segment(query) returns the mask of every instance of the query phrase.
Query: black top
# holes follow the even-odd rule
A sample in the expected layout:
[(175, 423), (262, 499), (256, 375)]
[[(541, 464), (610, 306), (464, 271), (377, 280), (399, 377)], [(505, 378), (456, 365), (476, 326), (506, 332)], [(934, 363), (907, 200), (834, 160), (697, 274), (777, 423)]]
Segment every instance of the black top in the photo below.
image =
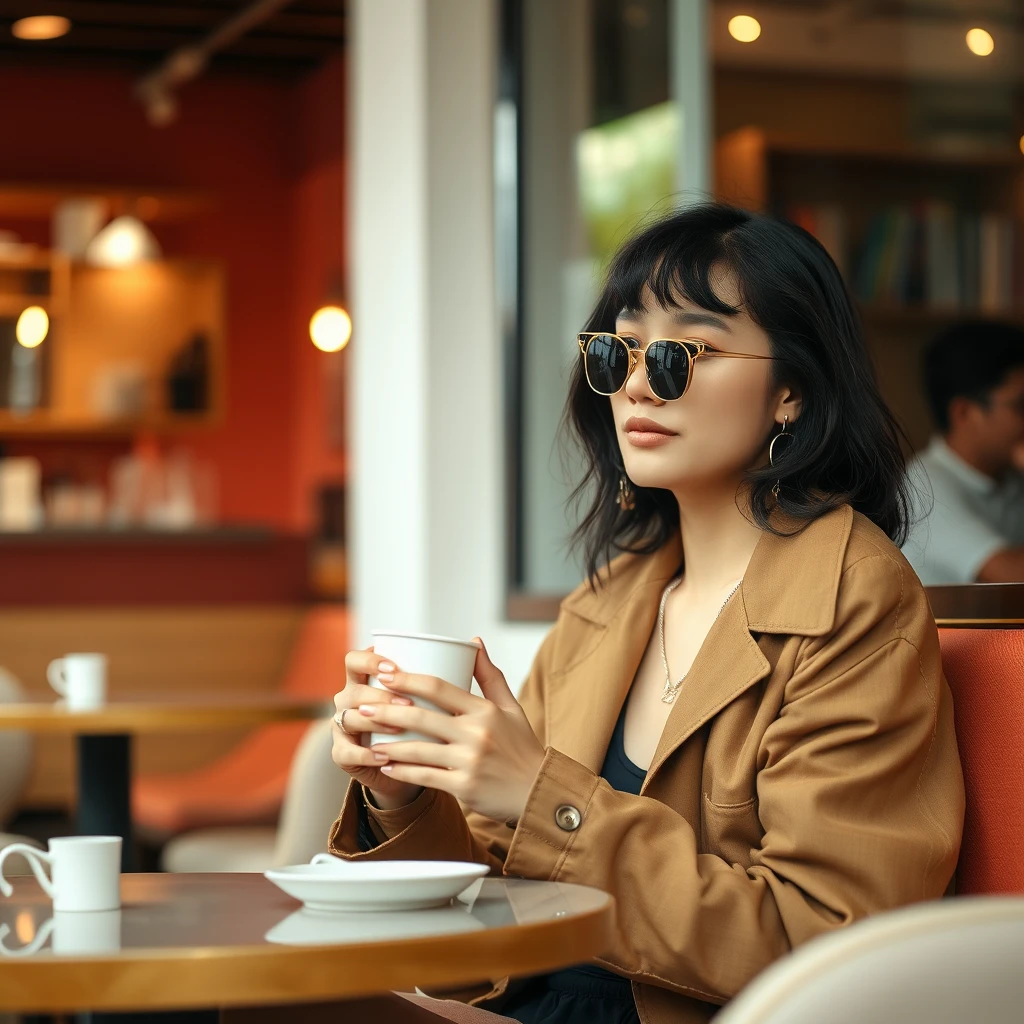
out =
[[(526, 1024), (640, 1024), (629, 980), (592, 964), (582, 964), (534, 980), (500, 1009), (500, 1013)], [(625, 705), (615, 727), (600, 775), (616, 790), (638, 795), (647, 774), (626, 757), (624, 745)]]

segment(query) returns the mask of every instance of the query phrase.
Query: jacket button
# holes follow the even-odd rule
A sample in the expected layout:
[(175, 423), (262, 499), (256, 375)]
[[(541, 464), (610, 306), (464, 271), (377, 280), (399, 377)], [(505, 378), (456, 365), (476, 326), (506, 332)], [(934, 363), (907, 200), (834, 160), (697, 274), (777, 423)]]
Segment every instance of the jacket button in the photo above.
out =
[(582, 816), (580, 812), (576, 807), (569, 805), (562, 805), (555, 811), (555, 820), (558, 827), (565, 831), (570, 832), (574, 831), (579, 828), (582, 821)]

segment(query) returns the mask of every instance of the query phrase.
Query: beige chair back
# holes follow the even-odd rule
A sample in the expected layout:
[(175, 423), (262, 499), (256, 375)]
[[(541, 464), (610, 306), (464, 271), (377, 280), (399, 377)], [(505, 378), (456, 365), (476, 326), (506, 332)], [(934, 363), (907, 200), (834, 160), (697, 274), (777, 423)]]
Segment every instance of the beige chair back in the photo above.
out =
[[(27, 732), (0, 730), (0, 829), (5, 824), (16, 809), (28, 785), (31, 769), (33, 746), (32, 738)], [(24, 691), (18, 680), (4, 668), (0, 667), (0, 703), (14, 703), (24, 699)]]
[(867, 1022), (926, 1022), (930, 1024), (1018, 1024), (1024, 1017), (1024, 972), (1021, 967), (1024, 944), (1024, 898), (992, 896), (951, 898), (884, 913), (811, 941), (763, 972), (715, 1018), (715, 1024), (860, 1024)]

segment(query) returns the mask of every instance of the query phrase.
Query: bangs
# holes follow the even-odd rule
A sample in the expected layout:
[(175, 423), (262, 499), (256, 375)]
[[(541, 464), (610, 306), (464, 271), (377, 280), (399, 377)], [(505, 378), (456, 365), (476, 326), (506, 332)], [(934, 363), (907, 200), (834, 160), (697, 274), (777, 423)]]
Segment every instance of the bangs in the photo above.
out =
[[(711, 278), (725, 270), (737, 273), (726, 244), (728, 236), (735, 224), (721, 225), (720, 230), (709, 232), (706, 227), (688, 231), (677, 222), (672, 225), (659, 225), (642, 233), (625, 245), (610, 267), (605, 287), (606, 309), (647, 312), (644, 293), (647, 288), (663, 309), (679, 309), (685, 301), (708, 311), (727, 316), (737, 315), (741, 308), (725, 302), (715, 292)], [(739, 288), (742, 296), (742, 281), (738, 281)], [(601, 329), (612, 329), (612, 324)]]

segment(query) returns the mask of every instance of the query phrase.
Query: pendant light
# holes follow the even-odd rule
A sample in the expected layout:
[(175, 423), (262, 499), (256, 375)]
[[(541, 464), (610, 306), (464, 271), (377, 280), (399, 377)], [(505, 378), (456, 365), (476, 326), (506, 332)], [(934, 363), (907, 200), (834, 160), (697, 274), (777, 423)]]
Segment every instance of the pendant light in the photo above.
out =
[(154, 235), (138, 217), (126, 214), (117, 217), (99, 231), (86, 247), (85, 254), (86, 261), (96, 266), (115, 267), (124, 267), (147, 261), (161, 259), (161, 249)]

